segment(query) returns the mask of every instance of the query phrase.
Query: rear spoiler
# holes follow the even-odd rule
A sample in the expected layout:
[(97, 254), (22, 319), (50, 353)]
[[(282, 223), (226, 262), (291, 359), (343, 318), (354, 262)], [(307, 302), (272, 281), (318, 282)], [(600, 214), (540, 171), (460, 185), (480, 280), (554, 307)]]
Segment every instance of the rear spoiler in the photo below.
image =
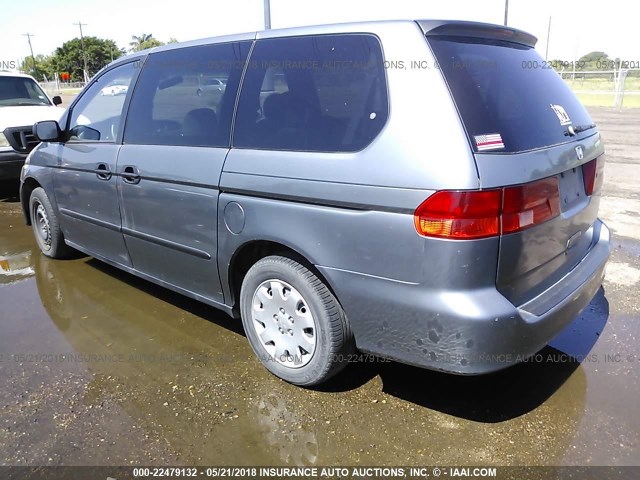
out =
[(415, 23), (419, 25), (425, 35), (430, 36), (454, 36), (480, 38), (506, 41), (519, 44), (530, 47), (535, 47), (538, 40), (535, 36), (521, 30), (515, 29), (510, 27), (478, 22), (437, 20), (419, 20)]

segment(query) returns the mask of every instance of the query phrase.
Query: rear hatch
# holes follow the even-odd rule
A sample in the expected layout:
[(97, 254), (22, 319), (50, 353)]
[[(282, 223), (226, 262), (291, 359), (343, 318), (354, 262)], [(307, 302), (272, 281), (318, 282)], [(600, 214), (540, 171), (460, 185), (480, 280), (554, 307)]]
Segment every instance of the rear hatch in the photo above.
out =
[(501, 293), (516, 305), (521, 305), (556, 283), (582, 260), (597, 238), (594, 222), (597, 218), (604, 157), (600, 136), (589, 114), (565, 83), (534, 49), (535, 37), (512, 29), (469, 24), (452, 24), (426, 31), (427, 39), (452, 94), (475, 156), (481, 189), (503, 188), (500, 249), (496, 283)]

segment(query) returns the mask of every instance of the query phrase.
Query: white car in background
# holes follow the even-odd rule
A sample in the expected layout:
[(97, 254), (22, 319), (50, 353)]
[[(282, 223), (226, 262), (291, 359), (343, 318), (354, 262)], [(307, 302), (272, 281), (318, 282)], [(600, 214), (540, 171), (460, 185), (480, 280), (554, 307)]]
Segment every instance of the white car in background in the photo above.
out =
[(109, 95), (113, 96), (118, 95), (125, 95), (128, 90), (128, 85), (120, 83), (115, 83), (108, 85), (101, 89), (100, 93), (102, 96)]
[(7, 72), (0, 72), (0, 180), (19, 178), (21, 168), (25, 159), (32, 149), (39, 143), (32, 133), (33, 124), (38, 121), (49, 120), (54, 120), (58, 121), (65, 110), (56, 106), (62, 103), (61, 97), (57, 96), (50, 98), (42, 89), (32, 76), (23, 74)]

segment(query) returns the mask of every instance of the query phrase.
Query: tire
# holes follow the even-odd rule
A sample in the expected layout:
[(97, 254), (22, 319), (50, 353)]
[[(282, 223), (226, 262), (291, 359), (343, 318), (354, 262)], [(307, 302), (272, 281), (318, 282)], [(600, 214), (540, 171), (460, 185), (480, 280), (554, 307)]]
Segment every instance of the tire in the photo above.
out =
[(32, 228), (39, 248), (44, 255), (53, 258), (63, 258), (69, 256), (74, 250), (65, 243), (63, 234), (60, 228), (58, 219), (46, 193), (43, 188), (37, 187), (31, 194), (29, 202)]
[(240, 307), (243, 326), (250, 345), (261, 362), (271, 373), (290, 383), (302, 386), (313, 386), (326, 381), (345, 367), (350, 353), (354, 351), (354, 341), (345, 313), (336, 298), (322, 281), (312, 272), (298, 262), (284, 256), (269, 256), (260, 260), (249, 269), (242, 283), (240, 297)]

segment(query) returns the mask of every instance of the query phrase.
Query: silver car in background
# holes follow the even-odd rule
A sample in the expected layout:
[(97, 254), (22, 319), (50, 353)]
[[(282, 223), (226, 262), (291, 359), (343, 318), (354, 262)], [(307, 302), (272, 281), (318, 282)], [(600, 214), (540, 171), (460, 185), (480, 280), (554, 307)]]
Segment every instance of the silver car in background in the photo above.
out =
[[(242, 319), (248, 341), (265, 368), (291, 383), (309, 386), (328, 380), (360, 352), (432, 369), (461, 374), (480, 374), (499, 370), (534, 355), (585, 308), (601, 285), (610, 248), (609, 230), (598, 218), (605, 151), (598, 130), (587, 112), (554, 70), (531, 67), (542, 63), (532, 35), (508, 27), (457, 21), (386, 21), (272, 30), (164, 46), (118, 59), (94, 77), (59, 122), (38, 122), (34, 132), (43, 143), (31, 154), (22, 172), (21, 196), (25, 215), (45, 256), (59, 258), (76, 249), (123, 270), (209, 304)], [(196, 93), (201, 78), (224, 79), (225, 89), (213, 98)], [(127, 79), (127, 95), (103, 97), (99, 92), (116, 79)]]

